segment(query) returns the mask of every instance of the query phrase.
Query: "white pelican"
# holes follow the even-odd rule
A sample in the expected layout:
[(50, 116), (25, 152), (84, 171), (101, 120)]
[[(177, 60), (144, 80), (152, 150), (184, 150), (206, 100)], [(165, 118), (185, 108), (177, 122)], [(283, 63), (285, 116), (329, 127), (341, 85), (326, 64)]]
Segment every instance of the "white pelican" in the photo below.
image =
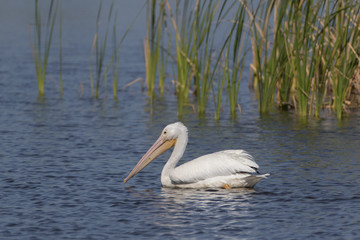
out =
[(145, 154), (130, 173), (124, 180), (125, 183), (134, 176), (158, 156), (167, 150), (174, 146), (173, 152), (164, 167), (161, 174), (161, 182), (163, 187), (184, 188), (225, 188), (227, 189), (241, 187), (252, 187), (262, 179), (270, 174), (258, 175), (258, 166), (253, 159), (253, 157), (243, 150), (225, 150), (202, 156), (193, 160), (176, 167), (176, 165), (183, 155), (188, 141), (188, 132), (186, 127), (180, 121), (166, 126), (157, 140), (149, 150)]

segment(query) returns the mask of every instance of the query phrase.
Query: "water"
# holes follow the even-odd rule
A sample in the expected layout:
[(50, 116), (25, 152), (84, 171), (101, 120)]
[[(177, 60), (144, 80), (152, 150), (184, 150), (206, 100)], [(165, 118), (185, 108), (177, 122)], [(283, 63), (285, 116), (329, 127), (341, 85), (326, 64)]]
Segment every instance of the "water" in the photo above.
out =
[[(180, 239), (184, 238), (197, 239), (358, 239), (360, 234), (360, 194), (359, 185), (360, 162), (359, 113), (350, 114), (339, 124), (331, 114), (324, 114), (324, 119), (302, 122), (290, 114), (272, 114), (261, 118), (257, 112), (257, 102), (244, 83), (241, 92), (241, 103), (243, 112), (235, 120), (231, 120), (225, 112), (219, 124), (213, 121), (211, 111), (205, 119), (199, 119), (188, 106), (182, 120), (189, 129), (189, 144), (183, 162), (204, 154), (225, 149), (245, 149), (255, 157), (262, 173), (271, 173), (270, 177), (262, 181), (253, 189), (231, 189), (184, 190), (160, 188), (160, 171), (169, 154), (165, 154), (124, 185), (122, 181), (140, 158), (158, 136), (165, 125), (178, 120), (176, 113), (176, 101), (170, 89), (164, 99), (155, 99), (153, 116), (150, 112), (149, 102), (139, 83), (119, 92), (119, 99), (116, 103), (110, 98), (98, 100), (91, 99), (89, 92), (89, 47), (92, 39), (81, 39), (77, 34), (75, 23), (72, 30), (76, 37), (71, 41), (64, 41), (64, 58), (69, 61), (64, 67), (64, 96), (61, 100), (58, 94), (56, 69), (50, 70), (45, 99), (38, 99), (32, 58), (25, 26), (30, 20), (32, 3), (27, 7), (20, 7), (24, 14), (18, 19), (8, 15), (11, 23), (0, 26), (8, 31), (0, 41), (0, 113), (0, 239)], [(122, 64), (121, 86), (144, 75), (142, 49), (141, 21), (131, 36), (123, 53), (128, 61)], [(2, 10), (15, 9), (26, 1), (5, 4)], [(84, 84), (84, 97), (78, 95), (80, 83)], [(91, 36), (92, 27), (86, 26), (84, 31)], [(96, 15), (97, 3), (89, 14)]]

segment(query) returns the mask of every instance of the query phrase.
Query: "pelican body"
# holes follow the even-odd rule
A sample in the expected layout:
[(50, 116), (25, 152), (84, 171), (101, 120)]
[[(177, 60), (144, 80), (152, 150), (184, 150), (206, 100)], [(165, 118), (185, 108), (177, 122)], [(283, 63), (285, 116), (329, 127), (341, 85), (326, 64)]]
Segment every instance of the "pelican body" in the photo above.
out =
[(258, 175), (258, 164), (254, 161), (253, 157), (243, 150), (225, 150), (202, 156), (176, 167), (177, 163), (182, 157), (187, 145), (188, 139), (188, 130), (180, 121), (166, 126), (157, 140), (141, 159), (130, 173), (124, 180), (125, 183), (139, 172), (153, 160), (164, 152), (174, 146), (173, 152), (164, 167), (161, 174), (161, 183), (163, 187), (178, 188), (233, 188), (244, 187), (251, 188), (262, 179), (270, 174)]

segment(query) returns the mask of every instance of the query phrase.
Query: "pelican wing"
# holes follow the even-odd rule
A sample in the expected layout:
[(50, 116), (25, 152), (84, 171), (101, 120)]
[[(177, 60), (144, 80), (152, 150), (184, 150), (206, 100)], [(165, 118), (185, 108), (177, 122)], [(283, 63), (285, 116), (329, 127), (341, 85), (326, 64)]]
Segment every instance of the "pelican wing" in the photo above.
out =
[(198, 182), (207, 179), (214, 177), (221, 176), (227, 176), (239, 173), (250, 173), (248, 174), (256, 173), (259, 166), (256, 163), (251, 156), (246, 151), (240, 150), (226, 150), (202, 156), (191, 161), (185, 163), (177, 167), (170, 173), (170, 177), (171, 181), (175, 184), (186, 184)]

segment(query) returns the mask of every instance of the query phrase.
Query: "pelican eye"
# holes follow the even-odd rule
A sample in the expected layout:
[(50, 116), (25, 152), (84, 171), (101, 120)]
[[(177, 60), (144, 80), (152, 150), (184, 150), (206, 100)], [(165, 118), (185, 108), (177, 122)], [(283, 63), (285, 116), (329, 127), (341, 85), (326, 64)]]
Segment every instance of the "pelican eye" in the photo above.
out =
[(165, 136), (167, 133), (167, 131), (165, 129), (163, 133)]

